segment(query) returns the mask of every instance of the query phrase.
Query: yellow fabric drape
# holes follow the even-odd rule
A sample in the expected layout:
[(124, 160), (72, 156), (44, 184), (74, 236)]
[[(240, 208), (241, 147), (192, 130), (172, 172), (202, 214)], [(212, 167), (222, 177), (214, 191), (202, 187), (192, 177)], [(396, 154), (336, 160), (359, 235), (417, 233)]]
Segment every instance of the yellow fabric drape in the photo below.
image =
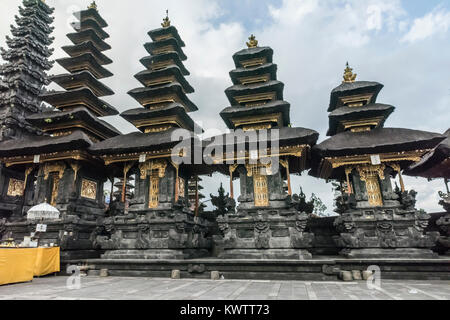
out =
[(36, 262), (37, 253), (37, 249), (0, 249), (0, 285), (32, 281), (33, 279)]
[(1, 285), (32, 281), (34, 276), (44, 276), (50, 274), (55, 273), (60, 271), (60, 247), (55, 248), (32, 248), (28, 249), (14, 248), (6, 248), (4, 249), (0, 248), (0, 285)]
[(59, 246), (54, 248), (37, 248), (37, 254), (35, 267), (34, 272), (34, 276), (39, 277), (58, 272), (60, 271), (60, 250)]

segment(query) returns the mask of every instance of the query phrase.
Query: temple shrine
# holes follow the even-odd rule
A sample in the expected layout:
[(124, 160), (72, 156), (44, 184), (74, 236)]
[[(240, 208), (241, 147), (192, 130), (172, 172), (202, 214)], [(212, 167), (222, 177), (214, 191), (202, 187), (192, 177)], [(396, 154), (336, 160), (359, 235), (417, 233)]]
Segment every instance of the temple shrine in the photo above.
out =
[[(236, 69), (230, 72), (233, 85), (225, 91), (231, 106), (221, 112), (221, 116), (229, 128), (234, 130), (230, 134), (213, 139), (208, 148), (223, 148), (222, 153), (216, 152), (212, 157), (218, 170), (230, 176), (231, 199), (235, 197), (232, 180), (239, 177), (241, 188), (238, 207), (235, 214), (222, 217), (217, 221), (223, 233), (215, 238), (216, 246), (222, 249), (219, 258), (239, 258), (274, 259), (281, 258), (304, 259), (311, 258), (311, 254), (305, 249), (312, 245), (313, 235), (306, 232), (307, 215), (296, 210), (290, 180), (290, 174), (299, 174), (307, 168), (310, 149), (318, 140), (318, 132), (309, 129), (292, 127), (289, 114), (290, 104), (283, 100), (284, 84), (277, 80), (277, 65), (273, 63), (273, 50), (269, 47), (259, 47), (256, 38), (252, 35), (247, 43), (248, 48), (235, 53), (233, 57)], [(286, 180), (288, 187), (287, 193), (284, 186)]]
[[(130, 200), (126, 216), (120, 217), (120, 212), (113, 213), (114, 217), (105, 220), (108, 230), (108, 236), (101, 236), (98, 240), (102, 248), (109, 251), (103, 256), (126, 258), (134, 257), (157, 258), (180, 258), (204, 254), (209, 245), (208, 240), (202, 236), (206, 231), (206, 225), (198, 215), (198, 200), (192, 211), (189, 195), (189, 183), (196, 180), (195, 169), (182, 163), (173, 162), (173, 154), (191, 158), (190, 147), (196, 144), (201, 148), (201, 144), (194, 133), (199, 130), (188, 113), (199, 110), (196, 106), (186, 95), (195, 91), (185, 78), (189, 73), (182, 63), (187, 59), (182, 49), (185, 45), (178, 32), (167, 16), (160, 27), (147, 33), (153, 41), (143, 45), (150, 55), (140, 60), (147, 69), (134, 76), (144, 87), (131, 90), (129, 94), (140, 103), (143, 107), (122, 112), (121, 116), (141, 131), (123, 135), (97, 143), (91, 147), (90, 151), (102, 159), (109, 170), (117, 175), (123, 174), (122, 185), (125, 186), (129, 177), (133, 177), (135, 184), (134, 198)], [(189, 150), (175, 148), (181, 141), (185, 142)], [(125, 195), (123, 191), (121, 202), (125, 203)]]
[[(50, 83), (46, 72), (52, 68), (53, 64), (49, 59), (53, 52), (49, 47), (53, 41), (51, 34), (53, 30), (52, 24), (53, 20), (52, 14), (54, 10), (41, 1), (27, 0), (23, 2), (23, 7), (19, 7), (19, 16), (15, 16), (16, 26), (11, 26), (11, 31), (13, 38), (6, 36), (6, 43), (9, 49), (1, 49), (1, 54), (6, 63), (0, 66), (0, 141), (10, 141), (13, 146), (15, 140), (25, 137), (32, 137), (41, 133), (39, 129), (26, 120), (27, 117), (42, 111), (40, 94), (43, 87)], [(22, 215), (22, 205), (25, 195), (25, 185), (32, 184), (25, 178), (25, 170), (8, 166), (3, 162), (0, 166), (0, 218), (19, 219)]]
[[(378, 82), (356, 81), (357, 76), (347, 63), (343, 83), (332, 91), (328, 110), (330, 123), (328, 133), (332, 137), (312, 148), (312, 175), (323, 179), (340, 181), (341, 196), (336, 199), (337, 212), (341, 215), (334, 222), (340, 235), (335, 238), (336, 244), (342, 249), (341, 254), (350, 257), (430, 257), (434, 255), (431, 250), (436, 241), (436, 233), (425, 233), (430, 215), (416, 209), (416, 191), (407, 191), (401, 173), (412, 164), (421, 160), (424, 155), (435, 147), (444, 139), (443, 135), (428, 132), (406, 129), (384, 127), (385, 121), (394, 110), (393, 106), (377, 103), (377, 97), (383, 86)], [(401, 188), (393, 188), (391, 181), (397, 177)]]

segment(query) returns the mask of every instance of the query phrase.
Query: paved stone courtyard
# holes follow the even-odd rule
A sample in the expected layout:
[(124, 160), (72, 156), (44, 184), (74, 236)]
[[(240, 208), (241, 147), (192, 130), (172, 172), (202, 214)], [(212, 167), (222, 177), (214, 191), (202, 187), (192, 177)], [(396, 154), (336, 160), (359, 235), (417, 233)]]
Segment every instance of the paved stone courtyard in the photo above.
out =
[(0, 300), (18, 300), (116, 300), (249, 300), (450, 300), (450, 281), (402, 281), (384, 280), (380, 289), (368, 290), (366, 282), (312, 282), (290, 281), (240, 281), (232, 280), (216, 281), (184, 279), (180, 280), (140, 278), (123, 278), (111, 277), (107, 278), (93, 277), (81, 277), (81, 290), (71, 290), (66, 287), (67, 277), (47, 277), (35, 280), (31, 283), (18, 284), (0, 287)]

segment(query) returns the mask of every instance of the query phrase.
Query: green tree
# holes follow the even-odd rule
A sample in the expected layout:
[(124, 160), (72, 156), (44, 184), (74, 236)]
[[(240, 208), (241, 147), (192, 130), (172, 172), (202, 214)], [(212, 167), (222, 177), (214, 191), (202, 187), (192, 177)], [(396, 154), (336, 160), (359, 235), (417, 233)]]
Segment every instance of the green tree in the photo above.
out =
[(216, 210), (214, 211), (218, 217), (219, 216), (221, 215), (223, 216), (227, 214), (231, 211), (231, 209), (229, 205), (229, 196), (228, 192), (225, 196), (225, 189), (223, 188), (223, 184), (221, 183), (220, 187), (218, 190), (218, 196), (213, 196), (215, 195), (210, 194), (212, 204), (216, 207)]

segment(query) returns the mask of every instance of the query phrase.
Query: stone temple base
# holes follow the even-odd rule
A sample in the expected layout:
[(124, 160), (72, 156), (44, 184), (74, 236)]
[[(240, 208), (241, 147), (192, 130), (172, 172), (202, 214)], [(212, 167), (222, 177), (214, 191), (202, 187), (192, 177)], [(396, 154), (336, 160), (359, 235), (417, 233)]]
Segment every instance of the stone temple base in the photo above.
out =
[(274, 260), (308, 260), (312, 259), (311, 253), (306, 250), (294, 249), (265, 249), (233, 249), (227, 250), (219, 254), (218, 259), (241, 259)]
[(372, 249), (343, 249), (339, 254), (347, 258), (354, 259), (414, 259), (434, 259), (438, 258), (438, 254), (428, 249), (401, 248), (395, 249), (386, 249), (374, 248)]
[(120, 250), (108, 251), (100, 257), (103, 259), (146, 259), (144, 260), (153, 259), (169, 260), (176, 259), (185, 259), (185, 255), (182, 250), (159, 249), (152, 249), (148, 250)]

